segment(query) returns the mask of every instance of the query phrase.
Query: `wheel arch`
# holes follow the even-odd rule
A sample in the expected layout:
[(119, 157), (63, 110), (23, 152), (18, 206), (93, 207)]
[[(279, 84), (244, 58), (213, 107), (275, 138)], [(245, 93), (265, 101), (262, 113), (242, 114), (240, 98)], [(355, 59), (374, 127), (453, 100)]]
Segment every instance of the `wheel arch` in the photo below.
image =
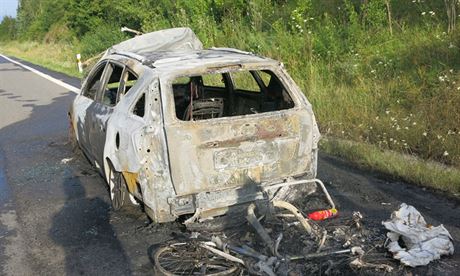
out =
[(114, 166), (113, 167), (113, 163), (109, 157), (105, 157), (104, 160), (104, 165), (103, 163), (104, 169), (104, 177), (106, 181), (107, 184), (109, 184), (110, 179), (110, 170), (112, 169), (116, 170)]

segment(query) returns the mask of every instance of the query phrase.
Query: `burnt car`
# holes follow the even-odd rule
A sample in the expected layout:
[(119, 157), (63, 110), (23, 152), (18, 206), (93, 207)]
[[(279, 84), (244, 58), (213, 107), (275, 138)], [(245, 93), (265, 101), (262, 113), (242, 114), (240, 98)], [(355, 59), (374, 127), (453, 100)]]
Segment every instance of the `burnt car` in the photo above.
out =
[(236, 49), (222, 48), (203, 49), (202, 44), (189, 28), (174, 28), (141, 35), (111, 47), (94, 66), (82, 85), (81, 92), (72, 103), (69, 114), (72, 129), (79, 146), (108, 183), (113, 207), (117, 209), (126, 204), (141, 202), (148, 216), (155, 222), (169, 222), (181, 217), (197, 220), (220, 216), (239, 206), (247, 206), (250, 202), (274, 199), (294, 199), (316, 177), (319, 133), (311, 105), (280, 62)]

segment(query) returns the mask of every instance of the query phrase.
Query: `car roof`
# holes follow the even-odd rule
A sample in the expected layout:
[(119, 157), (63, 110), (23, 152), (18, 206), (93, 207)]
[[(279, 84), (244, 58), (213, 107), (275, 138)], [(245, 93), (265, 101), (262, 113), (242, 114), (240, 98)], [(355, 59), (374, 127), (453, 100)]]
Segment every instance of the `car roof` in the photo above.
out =
[(124, 41), (109, 48), (102, 58), (122, 60), (128, 57), (154, 69), (156, 72), (209, 67), (224, 67), (230, 65), (267, 64), (278, 64), (279, 62), (247, 52), (236, 49), (228, 48), (217, 48), (203, 49), (203, 45), (198, 38), (190, 28), (175, 28), (160, 30), (140, 35)]
[(267, 64), (265, 65), (279, 64), (279, 62), (272, 59), (256, 55), (252, 53), (242, 51), (237, 49), (227, 48), (209, 48), (211, 49), (197, 50), (175, 51), (159, 51), (145, 52), (140, 55), (135, 53), (125, 52), (116, 52), (107, 57), (108, 58), (117, 56), (124, 57), (129, 57), (137, 60), (143, 64), (154, 69), (157, 71), (169, 71), (181, 69), (190, 69), (200, 67), (215, 67), (235, 65), (256, 64)]
[(147, 33), (128, 39), (110, 47), (106, 52), (106, 54), (111, 54), (115, 52), (129, 52), (137, 54), (144, 54), (153, 51), (165, 51), (188, 50), (203, 50), (203, 45), (202, 43), (191, 29), (186, 27), (181, 28), (173, 28), (160, 30), (153, 32)]
[(260, 63), (274, 62), (270, 59), (258, 56), (251, 53), (229, 48), (216, 48), (212, 49), (194, 51), (190, 51), (179, 53), (153, 53), (149, 55), (144, 63), (145, 64), (155, 68), (164, 69), (171, 68), (173, 69), (178, 67), (185, 68), (193, 68), (203, 66), (221, 66), (237, 64)]

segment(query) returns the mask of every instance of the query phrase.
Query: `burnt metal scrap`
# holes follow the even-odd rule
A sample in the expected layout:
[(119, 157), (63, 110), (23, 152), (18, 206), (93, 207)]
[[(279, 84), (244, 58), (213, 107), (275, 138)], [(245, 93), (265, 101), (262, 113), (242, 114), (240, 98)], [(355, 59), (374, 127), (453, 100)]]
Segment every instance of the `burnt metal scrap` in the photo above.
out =
[[(207, 231), (193, 232), (190, 237), (183, 240), (181, 244), (188, 244), (187, 250), (182, 250), (177, 247), (177, 242), (159, 249), (153, 258), (156, 271), (161, 271), (160, 275), (213, 275), (218, 272), (214, 269), (219, 268), (219, 275), (305, 275), (317, 274), (332, 275), (351, 273), (358, 271), (373, 274), (377, 272), (386, 273), (396, 270), (391, 258), (386, 255), (384, 247), (385, 236), (367, 230), (362, 215), (356, 212), (349, 218), (345, 217), (338, 217), (330, 218), (329, 225), (318, 223), (307, 218), (306, 214), (292, 204), (281, 200), (274, 200), (270, 202), (272, 208), (258, 208), (257, 204), (249, 204), (246, 213), (246, 218), (249, 228), (243, 227), (232, 230), (212, 232)], [(176, 259), (180, 259), (186, 264), (180, 268), (168, 266), (171, 256), (160, 253), (174, 251)], [(202, 248), (212, 253), (206, 259), (202, 259), (203, 253)], [(325, 206), (329, 204), (328, 199), (323, 195)], [(300, 222), (293, 225), (292, 221)]]
[(300, 195), (315, 192), (317, 185), (324, 190), (322, 183), (314, 180), (316, 176), (319, 133), (311, 105), (280, 62), (235, 49), (221, 48), (204, 49), (196, 35), (189, 28), (174, 28), (141, 35), (111, 47), (97, 63), (83, 82), (81, 92), (71, 106), (69, 114), (74, 137), (85, 154), (108, 182), (112, 200), (118, 205), (142, 203), (147, 214), (154, 222), (161, 223), (183, 218), (189, 222), (199, 222), (224, 215), (236, 208), (244, 208), (256, 201), (267, 201), (273, 199), (291, 201)]
[[(301, 208), (297, 208), (294, 204), (274, 199), (269, 202), (269, 206), (252, 203), (247, 207), (245, 215), (248, 227), (240, 227), (223, 231), (215, 231), (207, 230), (193, 233), (181, 243), (190, 245), (186, 250), (176, 250), (177, 243), (162, 248), (157, 252), (174, 251), (176, 259), (186, 260), (184, 266), (179, 269), (169, 266), (170, 256), (157, 253), (153, 259), (155, 267), (163, 275), (314, 275), (341, 275), (354, 273), (367, 275), (384, 274), (405, 275), (412, 272), (394, 260), (399, 260), (407, 266), (427, 264), (426, 258), (437, 259), (442, 254), (453, 253), (453, 247), (449, 233), (443, 226), (435, 227), (428, 225), (414, 207), (402, 204), (400, 209), (392, 214), (392, 219), (383, 223), (392, 232), (388, 232), (389, 244), (383, 229), (369, 228), (362, 213), (357, 210), (346, 215), (319, 218), (310, 215), (319, 211), (313, 211), (329, 206), (336, 207), (327, 191), (319, 190), (309, 197), (305, 197)], [(397, 244), (401, 236), (409, 250), (399, 248), (398, 252), (392, 256), (388, 254)], [(202, 258), (203, 248), (212, 253), (206, 259)], [(312, 204), (311, 200), (313, 196), (321, 199)]]

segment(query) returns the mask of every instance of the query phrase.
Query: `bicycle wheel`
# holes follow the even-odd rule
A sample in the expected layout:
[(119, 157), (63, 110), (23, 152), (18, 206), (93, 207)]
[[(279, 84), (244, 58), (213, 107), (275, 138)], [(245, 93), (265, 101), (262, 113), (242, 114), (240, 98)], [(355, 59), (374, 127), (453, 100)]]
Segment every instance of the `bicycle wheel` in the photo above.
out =
[(157, 273), (167, 276), (194, 275), (222, 276), (227, 275), (236, 275), (239, 269), (236, 265), (219, 256), (214, 254), (208, 250), (201, 247), (195, 243), (177, 243), (157, 250), (154, 256), (155, 268)]

